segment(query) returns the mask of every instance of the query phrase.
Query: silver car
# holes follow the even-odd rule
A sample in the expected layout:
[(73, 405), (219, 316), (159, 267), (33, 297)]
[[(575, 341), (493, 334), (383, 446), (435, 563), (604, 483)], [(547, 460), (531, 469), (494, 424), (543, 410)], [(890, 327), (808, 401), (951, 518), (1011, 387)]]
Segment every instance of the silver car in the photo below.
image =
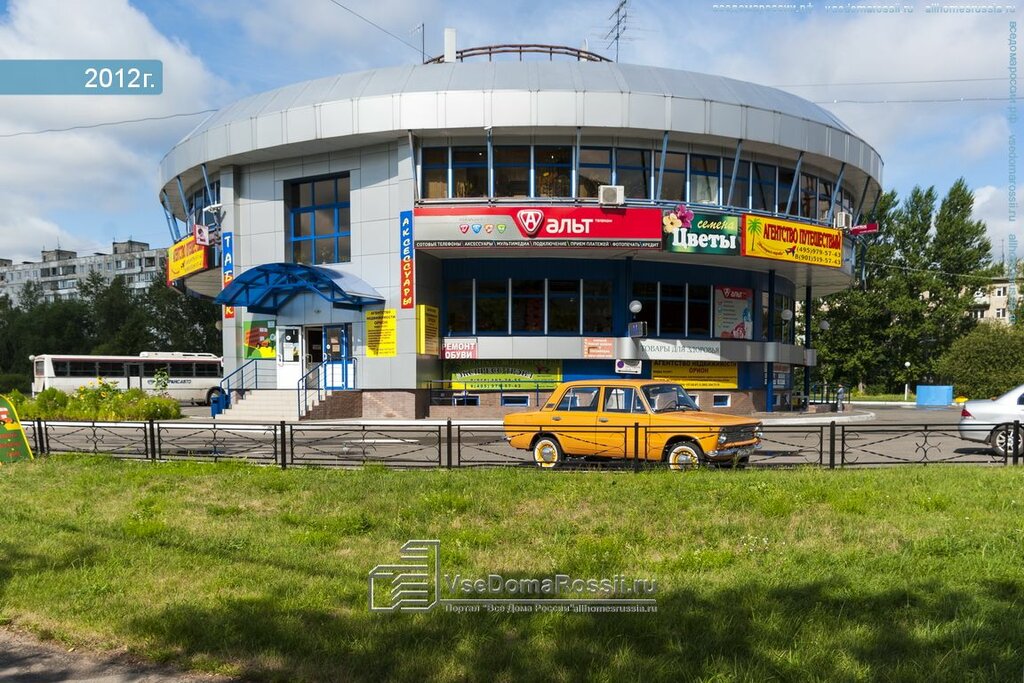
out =
[(991, 399), (970, 400), (963, 404), (958, 430), (962, 439), (989, 444), (999, 457), (1011, 456), (1015, 420), (1019, 422), (1017, 454), (1024, 454), (1024, 388), (1023, 384), (997, 398)]

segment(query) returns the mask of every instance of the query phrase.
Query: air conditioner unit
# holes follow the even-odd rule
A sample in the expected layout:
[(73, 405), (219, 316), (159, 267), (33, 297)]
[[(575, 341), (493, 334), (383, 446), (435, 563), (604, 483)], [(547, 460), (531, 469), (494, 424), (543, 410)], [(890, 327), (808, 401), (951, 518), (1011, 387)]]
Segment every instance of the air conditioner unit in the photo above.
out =
[(834, 216), (834, 226), (836, 229), (847, 230), (851, 228), (853, 223), (852, 218), (853, 218), (851, 213), (843, 211), (838, 211)]
[(614, 185), (601, 185), (598, 189), (598, 204), (604, 206), (620, 206), (625, 204), (624, 186)]

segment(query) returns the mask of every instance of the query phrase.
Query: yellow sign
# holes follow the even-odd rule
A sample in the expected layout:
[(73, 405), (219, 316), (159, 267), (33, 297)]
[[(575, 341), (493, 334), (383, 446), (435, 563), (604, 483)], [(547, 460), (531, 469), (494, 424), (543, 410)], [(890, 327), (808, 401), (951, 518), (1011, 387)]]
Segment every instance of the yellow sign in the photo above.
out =
[(843, 246), (843, 232), (838, 230), (767, 217), (747, 214), (743, 216), (743, 229), (742, 252), (743, 256), (752, 256), (770, 259), (838, 268), (842, 266)]
[(738, 387), (738, 364), (703, 361), (655, 361), (652, 366), (652, 378), (677, 382), (687, 389), (734, 389)]
[(16, 462), (22, 460), (31, 460), (33, 456), (24, 430), (20, 422), (15, 408), (12, 402), (5, 397), (0, 396), (0, 464)]
[(437, 307), (426, 305), (416, 305), (417, 319), (417, 353), (437, 357), (440, 353), (439, 314)]
[(208, 268), (208, 248), (197, 244), (194, 236), (190, 236), (178, 242), (168, 249), (168, 265), (167, 280), (168, 284), (182, 277)]
[(524, 391), (553, 388), (562, 381), (562, 360), (459, 360), (445, 362), (445, 373), (450, 377), (452, 390), (519, 390)]
[(382, 309), (384, 310), (366, 311), (366, 333), (367, 357), (393, 357), (397, 355), (397, 309)]

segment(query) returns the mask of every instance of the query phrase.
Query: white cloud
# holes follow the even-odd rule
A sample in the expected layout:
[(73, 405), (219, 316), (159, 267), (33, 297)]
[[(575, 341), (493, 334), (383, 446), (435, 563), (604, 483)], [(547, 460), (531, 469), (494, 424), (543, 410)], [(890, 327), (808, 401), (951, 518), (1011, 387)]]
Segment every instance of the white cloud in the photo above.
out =
[(995, 153), (1007, 154), (1010, 128), (1006, 118), (1000, 115), (990, 115), (979, 121), (975, 127), (966, 132), (959, 147), (960, 155), (969, 160), (975, 160), (983, 158)]
[(974, 189), (974, 208), (972, 214), (972, 219), (985, 221), (989, 238), (992, 244), (992, 254), (995, 261), (1001, 260), (1004, 252), (1009, 259), (1010, 236), (1013, 235), (1017, 241), (1017, 259), (1024, 259), (1024, 235), (1022, 235), (1020, 215), (1015, 221), (1011, 221), (1008, 194), (1008, 188), (988, 185)]
[[(0, 216), (0, 234), (5, 235), (2, 258), (38, 259), (38, 250), (55, 246), (58, 239), (64, 247), (91, 250), (99, 246), (91, 239), (71, 235), (96, 235), (97, 221), (106, 221), (105, 231), (128, 232), (138, 223), (138, 211), (147, 202), (159, 218), (157, 164), (164, 153), (198, 119), (182, 119), (0, 138)], [(57, 0), (14, 0), (0, 19), (0, 58), (157, 59), (163, 62), (164, 94), (151, 96), (57, 96), (5, 97), (0, 114), (0, 134), (65, 128), (122, 120), (156, 117), (208, 108), (219, 84), (196, 55), (191, 54), (184, 45), (159, 33), (143, 13), (129, 5), (127, 0), (92, 0), (88, 3)], [(61, 212), (63, 224), (54, 217)]]

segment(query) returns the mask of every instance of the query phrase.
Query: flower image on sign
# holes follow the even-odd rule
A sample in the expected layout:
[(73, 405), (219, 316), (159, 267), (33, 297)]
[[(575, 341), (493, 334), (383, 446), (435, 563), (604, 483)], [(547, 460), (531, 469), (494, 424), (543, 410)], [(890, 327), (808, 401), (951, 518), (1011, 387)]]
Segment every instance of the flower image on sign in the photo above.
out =
[(12, 402), (0, 395), (0, 465), (25, 460), (30, 460), (33, 456), (24, 431)]
[(675, 209), (664, 213), (663, 219), (664, 245), (665, 251), (680, 253), (740, 255), (740, 217), (735, 215), (695, 214), (689, 211), (683, 204)]
[(714, 336), (719, 338), (734, 339), (752, 339), (753, 335), (752, 313), (753, 309), (753, 290), (748, 288), (721, 286), (716, 286), (714, 292)]
[(843, 233), (838, 230), (767, 217), (745, 214), (743, 218), (743, 230), (742, 255), (838, 268), (842, 266), (843, 242)]

